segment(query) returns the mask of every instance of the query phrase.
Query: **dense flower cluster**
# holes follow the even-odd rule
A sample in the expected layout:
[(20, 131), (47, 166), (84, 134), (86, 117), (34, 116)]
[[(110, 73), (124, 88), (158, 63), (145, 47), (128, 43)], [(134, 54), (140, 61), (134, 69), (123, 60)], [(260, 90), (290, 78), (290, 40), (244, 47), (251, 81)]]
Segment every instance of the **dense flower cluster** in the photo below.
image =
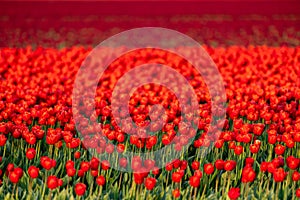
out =
[[(3, 192), (0, 197), (11, 191), (16, 195), (24, 195), (30, 191), (59, 196), (77, 195), (92, 198), (100, 195), (107, 198), (119, 197), (124, 198), (140, 196), (158, 198), (186, 198), (192, 195), (195, 199), (204, 198), (217, 198), (228, 196), (231, 200), (249, 196), (260, 199), (269, 198), (273, 195), (289, 199), (299, 197), (300, 135), (300, 66), (300, 48), (253, 46), (247, 48), (234, 46), (226, 48), (215, 48), (205, 47), (217, 65), (224, 80), (228, 105), (224, 124), (216, 124), (223, 130), (219, 138), (206, 138), (211, 118), (210, 95), (202, 78), (189, 63), (171, 54), (163, 53), (158, 50), (142, 50), (126, 55), (113, 62), (100, 80), (96, 93), (95, 104), (98, 120), (104, 133), (99, 138), (86, 135), (80, 138), (74, 122), (72, 110), (72, 90), (76, 73), (90, 50), (81, 47), (65, 48), (60, 50), (39, 48), (33, 50), (29, 47), (20, 49), (10, 48), (2, 48), (0, 52), (0, 178)], [(154, 135), (148, 135), (144, 132), (138, 132), (124, 119), (115, 119), (112, 113), (111, 104), (112, 92), (117, 81), (126, 71), (145, 62), (157, 62), (171, 66), (186, 78), (195, 91), (199, 105), (197, 112), (199, 123), (190, 122), (198, 127), (196, 133), (185, 126), (177, 127), (181, 120), (181, 110), (178, 100), (168, 88), (154, 84), (143, 85), (133, 92), (129, 102), (130, 117), (140, 128), (161, 117), (167, 122), (160, 131), (155, 125), (150, 127)], [(169, 145), (174, 145), (175, 150), (181, 150), (191, 139), (192, 143), (185, 155), (168, 163), (163, 169), (158, 168), (155, 160), (150, 158), (143, 161), (138, 155), (130, 162), (122, 154), (128, 151), (150, 152)], [(119, 172), (112, 169), (113, 164), (107, 160), (94, 157), (86, 150), (90, 148), (96, 149), (97, 153), (111, 155), (117, 151), (121, 156), (115, 160), (124, 169), (133, 169), (133, 173)], [(161, 103), (165, 110), (164, 115), (158, 110), (152, 110), (149, 118), (150, 106)], [(211, 151), (203, 158), (199, 154), (210, 145), (214, 145)], [(81, 121), (80, 126), (88, 126), (89, 121)], [(17, 193), (15, 185), (23, 189)], [(90, 127), (89, 134), (97, 131)], [(119, 128), (120, 121), (124, 130)]]
[(251, 45), (264, 45), (275, 46), (282, 45), (295, 46), (299, 45), (300, 41), (299, 37), (295, 37), (299, 32), (299, 16), (294, 14), (286, 15), (261, 15), (263, 14), (247, 15), (242, 14), (238, 15), (217, 14), (207, 15), (205, 12), (201, 15), (162, 15), (149, 17), (139, 15), (137, 20), (135, 15), (105, 15), (101, 16), (89, 15), (81, 15), (77, 12), (75, 16), (43, 16), (41, 21), (36, 17), (28, 15), (6, 16), (1, 16), (0, 26), (5, 28), (0, 33), (0, 46), (19, 47), (26, 47), (26, 45), (33, 45), (47, 47), (55, 47), (59, 48), (67, 46), (81, 45), (88, 46), (95, 46), (101, 41), (110, 36), (135, 27), (143, 27), (147, 26), (156, 27), (163, 27), (177, 30), (190, 36), (200, 42), (212, 46)]

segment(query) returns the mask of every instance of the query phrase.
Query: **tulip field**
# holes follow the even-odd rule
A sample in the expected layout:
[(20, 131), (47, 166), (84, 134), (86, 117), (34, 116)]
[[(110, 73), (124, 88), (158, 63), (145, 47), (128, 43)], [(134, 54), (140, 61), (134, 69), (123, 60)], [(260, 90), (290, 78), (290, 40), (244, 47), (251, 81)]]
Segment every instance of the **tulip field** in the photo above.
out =
[[(186, 60), (170, 53), (165, 53), (156, 49), (148, 49), (133, 51), (116, 59), (106, 70), (98, 83), (94, 101), (97, 121), (103, 131), (96, 134), (96, 127), (89, 126), (89, 121), (82, 119), (79, 125), (87, 128), (88, 135), (78, 131), (72, 107), (74, 84), (78, 70), (95, 45), (95, 31), (82, 30), (79, 34), (90, 33), (83, 42), (75, 38), (76, 31), (70, 30), (74, 34), (70, 38), (55, 29), (33, 34), (11, 31), (0, 35), (8, 35), (6, 46), (1, 46), (0, 53), (0, 199), (127, 199), (225, 199), (229, 200), (248, 199), (300, 199), (300, 29), (276, 29), (270, 25), (269, 31), (253, 28), (255, 35), (252, 39), (249, 33), (232, 36), (228, 31), (224, 40), (217, 34), (211, 38), (201, 38), (196, 31), (182, 30), (187, 34), (201, 42), (204, 48), (215, 64), (222, 78), (226, 94), (225, 104), (225, 118), (223, 122), (211, 125), (212, 117), (211, 97), (205, 81)], [(182, 112), (179, 101), (172, 91), (164, 86), (152, 83), (140, 86), (132, 94), (128, 103), (130, 117), (139, 128), (145, 126), (155, 119), (161, 118), (166, 122), (160, 130), (154, 125), (150, 127), (152, 135), (137, 130), (122, 118), (122, 109), (119, 110), (121, 118), (115, 118), (112, 111), (112, 93), (117, 82), (127, 71), (142, 63), (159, 63), (169, 66), (178, 72), (187, 80), (197, 97), (198, 109), (192, 112), (197, 114), (198, 120), (187, 122), (192, 127), (180, 126)], [(157, 159), (135, 156), (131, 161), (125, 156), (125, 152), (151, 152), (170, 145), (175, 152), (186, 149), (179, 157), (170, 161), (162, 168), (158, 167)], [(150, 107), (157, 104), (163, 105), (164, 113), (155, 110), (149, 115)], [(222, 130), (217, 137), (206, 135), (210, 128)], [(257, 43), (263, 34), (270, 38), (270, 43)], [(115, 30), (102, 35), (102, 39), (119, 30)], [(23, 45), (13, 46), (15, 40), (20, 40)], [(45, 40), (44, 45), (33, 40)], [(105, 154), (109, 159), (96, 157)], [(138, 81), (132, 76), (131, 82)], [(116, 165), (123, 170), (114, 169)], [(25, 44), (26, 39), (31, 41)]]

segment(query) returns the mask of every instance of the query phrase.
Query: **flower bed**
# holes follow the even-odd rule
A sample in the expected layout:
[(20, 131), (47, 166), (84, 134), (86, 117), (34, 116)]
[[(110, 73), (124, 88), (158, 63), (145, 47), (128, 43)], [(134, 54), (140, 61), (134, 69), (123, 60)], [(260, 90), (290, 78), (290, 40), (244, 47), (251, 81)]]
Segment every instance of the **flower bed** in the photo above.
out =
[[(205, 47), (218, 67), (225, 84), (227, 100), (226, 118), (221, 135), (213, 140), (207, 140), (206, 135), (211, 117), (210, 96), (204, 82), (191, 66), (180, 61), (172, 67), (186, 77), (196, 94), (199, 105), (198, 115), (199, 119), (196, 135), (189, 136), (190, 130), (184, 128), (178, 129), (181, 110), (175, 95), (163, 86), (152, 84), (139, 87), (130, 98), (129, 109), (132, 118), (137, 125), (142, 127), (150, 121), (148, 114), (150, 105), (161, 104), (165, 109), (164, 119), (168, 122), (161, 130), (152, 129), (155, 134), (145, 139), (143, 133), (133, 134), (131, 130), (124, 132), (119, 127), (111, 112), (111, 94), (118, 78), (127, 70), (138, 64), (137, 58), (145, 62), (158, 61), (163, 64), (174, 63), (175, 56), (154, 50), (150, 56), (142, 51), (129, 54), (115, 61), (100, 80), (95, 98), (96, 112), (103, 131), (102, 139), (83, 137), (76, 131), (72, 110), (72, 91), (76, 73), (91, 49), (79, 47), (57, 49), (45, 48), (1, 48), (0, 53), (0, 180), (0, 199), (33, 197), (39, 199), (46, 196), (63, 199), (80, 196), (91, 199), (102, 197), (106, 199), (122, 198), (127, 199), (137, 198), (142, 199), (200, 198), (215, 199), (223, 198), (238, 199), (264, 199), (277, 197), (281, 199), (295, 199), (300, 196), (299, 182), (300, 178), (299, 168), (300, 158), (300, 114), (299, 110), (300, 96), (300, 47), (281, 47), (251, 46), (247, 47), (233, 46), (224, 48)], [(187, 152), (180, 158), (174, 160), (162, 169), (157, 168), (155, 161), (150, 159), (142, 160), (137, 156), (130, 164), (122, 153), (128, 151), (150, 151), (173, 144), (175, 151), (183, 148), (188, 140), (194, 140)], [(121, 167), (133, 169), (134, 173), (122, 172), (113, 169), (109, 160), (99, 160), (88, 151), (89, 147), (94, 147), (98, 153), (110, 154), (116, 151), (121, 155), (116, 161)], [(210, 145), (214, 145), (204, 158), (198, 155)], [(150, 117), (161, 117), (159, 111)], [(111, 145), (108, 141), (113, 142), (116, 146)], [(91, 140), (86, 143), (81, 140)]]

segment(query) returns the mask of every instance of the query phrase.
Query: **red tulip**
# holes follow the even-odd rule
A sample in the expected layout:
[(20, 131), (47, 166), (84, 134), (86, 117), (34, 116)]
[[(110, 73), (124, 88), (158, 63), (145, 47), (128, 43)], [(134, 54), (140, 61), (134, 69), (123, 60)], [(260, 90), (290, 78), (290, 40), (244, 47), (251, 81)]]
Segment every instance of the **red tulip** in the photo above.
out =
[(9, 163), (7, 166), (7, 171), (10, 172), (14, 170), (14, 164), (13, 163)]
[(110, 168), (110, 164), (107, 160), (103, 160), (101, 163), (101, 168), (104, 170), (108, 170)]
[(75, 164), (74, 161), (70, 160), (69, 159), (66, 163), (66, 167), (65, 165), (66, 169), (73, 168), (74, 168)]
[(132, 161), (131, 166), (133, 170), (137, 170), (141, 168), (142, 164), (142, 161), (140, 157), (133, 157)]
[(173, 197), (175, 198), (179, 198), (180, 196), (180, 190), (178, 189), (174, 189), (172, 192)]
[(72, 168), (68, 168), (67, 170), (67, 174), (69, 177), (73, 177), (76, 173), (76, 169)]
[(263, 172), (266, 172), (268, 169), (268, 164), (270, 163), (266, 162), (262, 162), (260, 166), (260, 170)]
[(14, 167), (14, 173), (15, 171), (18, 175), (20, 179), (23, 175), (23, 171), (20, 167), (16, 167), (15, 169)]
[(274, 173), (276, 171), (277, 167), (275, 163), (273, 162), (268, 162), (268, 169), (267, 169), (269, 173)]
[(275, 153), (278, 155), (283, 155), (285, 151), (285, 146), (279, 144), (277, 145), (276, 145), (275, 149)]
[(91, 169), (91, 171), (90, 172), (93, 177), (99, 176), (98, 175), (98, 170)]
[(260, 123), (261, 124), (255, 124), (253, 127), (253, 133), (256, 135), (261, 135), (264, 129), (265, 125)]
[(154, 178), (149, 177), (145, 179), (145, 186), (147, 190), (151, 190), (155, 187), (156, 183), (156, 179)]
[(225, 169), (224, 168), (224, 161), (222, 160), (217, 160), (216, 159), (215, 164), (216, 169), (221, 170)]
[(90, 168), (90, 163), (88, 162), (82, 161), (80, 164), (80, 169), (84, 171), (85, 172), (87, 172)]
[(287, 174), (284, 170), (283, 168), (279, 168), (278, 170), (277, 168), (273, 174), (273, 177), (275, 182), (282, 182), (285, 178)]
[(299, 199), (300, 197), (300, 189), (299, 187), (296, 191), (296, 195)]
[(209, 163), (210, 164), (205, 164), (204, 167), (204, 172), (208, 175), (212, 174), (214, 171), (214, 165)]
[(75, 159), (79, 159), (81, 155), (82, 154), (78, 151), (77, 150), (74, 154)]
[(4, 134), (0, 134), (0, 146), (4, 146), (6, 143), (7, 139), (5, 135)]
[(225, 161), (224, 165), (224, 169), (227, 171), (232, 171), (236, 166), (236, 162), (232, 160), (227, 160), (229, 161)]
[(253, 166), (254, 162), (254, 159), (251, 157), (247, 157), (249, 158), (246, 158), (245, 162), (246, 166)]
[(242, 171), (242, 182), (244, 183), (249, 182), (253, 182), (256, 176), (256, 174), (252, 167), (245, 167)]
[(100, 175), (96, 178), (96, 183), (100, 186), (106, 185), (105, 184), (106, 181), (104, 176)]
[(167, 164), (165, 168), (167, 171), (171, 171), (173, 169), (173, 165), (174, 164), (171, 163)]
[(155, 161), (150, 159), (148, 159), (144, 161), (144, 165), (147, 169), (148, 171), (152, 170), (155, 165)]
[(260, 146), (255, 144), (251, 144), (250, 147), (250, 149), (251, 153), (255, 154), (258, 153), (258, 152), (260, 148)]
[(286, 159), (287, 165), (288, 167), (293, 170), (297, 169), (299, 167), (300, 161), (299, 159), (292, 156), (290, 156)]
[(155, 175), (159, 175), (160, 173), (160, 169), (158, 167), (154, 167), (152, 171), (152, 174)]
[(200, 178), (197, 176), (191, 176), (189, 180), (190, 185), (193, 187), (199, 187), (200, 183)]
[(175, 169), (179, 168), (182, 164), (182, 162), (178, 159), (177, 159), (172, 162), (173, 166)]
[(52, 166), (52, 161), (49, 157), (45, 156), (44, 156), (40, 158), (40, 162), (43, 168), (47, 170), (50, 170), (51, 169), (53, 165)]
[(94, 157), (93, 157), (90, 162), (90, 168), (93, 169), (98, 169), (98, 168), (100, 164), (100, 163), (99, 159), (98, 159)]
[(239, 198), (240, 194), (240, 189), (238, 188), (231, 188), (228, 193), (228, 197), (232, 200), (235, 200)]
[(84, 195), (84, 194), (86, 191), (86, 185), (83, 183), (77, 183), (75, 186), (74, 190), (75, 190), (76, 195), (80, 196)]
[(31, 178), (37, 178), (39, 174), (39, 168), (38, 168), (34, 166), (30, 166), (28, 169), (28, 173)]
[(126, 158), (120, 158), (119, 162), (121, 167), (124, 168), (128, 167), (127, 166), (127, 162), (128, 163)]
[(62, 179), (58, 179), (58, 186), (62, 186), (63, 184), (63, 180)]
[(135, 183), (140, 185), (141, 184), (144, 182), (144, 175), (141, 173), (135, 173), (133, 174), (134, 176), (134, 181)]
[(13, 171), (9, 173), (9, 180), (13, 183), (18, 183), (19, 179), (20, 179), (19, 174), (15, 171)]
[(234, 153), (237, 155), (239, 155), (243, 153), (243, 147), (241, 146), (236, 146), (234, 150)]
[(185, 170), (187, 168), (188, 164), (186, 160), (182, 160), (181, 163), (180, 168), (181, 170)]
[(182, 174), (179, 172), (174, 172), (172, 175), (172, 181), (176, 183), (179, 183), (180, 182), (182, 178)]
[(199, 177), (201, 179), (203, 175), (201, 171), (199, 170), (195, 170), (194, 175)]
[(83, 177), (85, 173), (82, 169), (79, 169), (77, 174), (79, 177)]
[(193, 170), (195, 170), (199, 169), (200, 165), (200, 163), (196, 161), (192, 162), (191, 168), (192, 166)]
[(57, 188), (58, 186), (58, 178), (56, 176), (50, 175), (47, 179), (47, 187), (52, 190)]
[(299, 181), (300, 179), (300, 173), (296, 171), (294, 171), (292, 175), (292, 180), (295, 181)]

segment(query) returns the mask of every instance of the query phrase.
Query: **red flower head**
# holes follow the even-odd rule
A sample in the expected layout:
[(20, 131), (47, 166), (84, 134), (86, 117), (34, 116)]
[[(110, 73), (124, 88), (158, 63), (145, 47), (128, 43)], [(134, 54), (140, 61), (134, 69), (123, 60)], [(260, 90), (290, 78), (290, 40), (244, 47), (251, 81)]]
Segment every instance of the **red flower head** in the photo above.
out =
[(182, 160), (181, 163), (180, 169), (183, 170), (185, 170), (187, 168), (188, 164), (186, 160)]
[(142, 161), (140, 157), (137, 156), (132, 158), (131, 167), (134, 171), (140, 169), (142, 165)]
[(284, 181), (285, 178), (287, 174), (284, 170), (283, 168), (278, 168), (280, 169), (276, 169), (273, 174), (273, 177), (275, 182), (280, 182)]
[(155, 165), (155, 161), (151, 159), (148, 159), (144, 161), (144, 165), (148, 171), (151, 171)]
[(297, 169), (299, 166), (300, 161), (299, 159), (292, 156), (288, 156), (290, 157), (287, 157), (286, 162), (288, 167), (293, 170)]
[(134, 182), (137, 184), (142, 184), (144, 181), (145, 176), (141, 173), (136, 173), (132, 174), (134, 175)]
[(63, 184), (63, 180), (62, 179), (58, 179), (58, 186), (62, 186)]
[(242, 171), (242, 182), (244, 183), (249, 182), (253, 182), (256, 176), (256, 174), (252, 167), (245, 167)]
[(91, 169), (98, 169), (100, 163), (99, 159), (98, 159), (94, 157), (93, 157), (90, 162), (90, 165)]
[(4, 134), (0, 134), (0, 146), (4, 146), (6, 143), (7, 139), (5, 135)]
[(283, 155), (285, 151), (285, 146), (278, 144), (277, 144), (275, 148), (275, 150), (274, 150), (277, 155)]
[(191, 176), (189, 180), (190, 185), (193, 187), (199, 187), (200, 183), (200, 178), (197, 176)]
[(120, 158), (119, 162), (121, 167), (124, 168), (126, 168), (128, 163), (127, 159), (125, 158)]
[(9, 163), (7, 166), (7, 171), (10, 172), (14, 170), (14, 164), (13, 163)]
[(152, 174), (155, 175), (159, 175), (160, 173), (160, 168), (159, 168), (155, 166), (152, 171)]
[(172, 163), (174, 168), (176, 169), (180, 167), (182, 163), (179, 159), (175, 159)]
[(14, 170), (18, 175), (20, 179), (23, 175), (23, 171), (22, 168), (18, 167), (17, 166)]
[(263, 172), (266, 172), (268, 169), (268, 164), (270, 163), (266, 162), (262, 162), (260, 166), (260, 170)]
[(179, 183), (180, 182), (182, 178), (182, 174), (179, 172), (174, 172), (172, 175), (172, 181), (176, 183)]
[(54, 189), (58, 187), (58, 178), (55, 176), (52, 175), (48, 177), (47, 182), (47, 186), (48, 188), (53, 190)]
[(237, 155), (239, 155), (243, 153), (243, 146), (236, 146), (234, 150), (234, 153)]
[(166, 168), (167, 171), (171, 171), (173, 168), (173, 164), (172, 163), (168, 163), (165, 168)]
[(209, 164), (205, 164), (204, 167), (204, 172), (208, 175), (212, 174), (214, 171), (214, 165), (210, 163)]
[[(199, 170), (195, 170), (194, 175), (197, 176), (201, 179), (203, 175), (203, 173)], [(182, 174), (182, 176), (183, 176), (183, 175)]]
[(260, 123), (259, 124), (255, 124), (253, 127), (253, 132), (254, 134), (259, 136), (260, 135), (261, 135), (264, 130), (265, 125)]
[(180, 190), (178, 189), (174, 189), (172, 192), (173, 197), (175, 198), (179, 198), (180, 196)]
[(228, 197), (232, 200), (234, 200), (238, 199), (238, 198), (240, 195), (240, 188), (231, 188), (228, 193)]
[(86, 190), (86, 185), (83, 183), (77, 183), (75, 186), (75, 190), (74, 188), (76, 195), (80, 196), (84, 195), (84, 194)]
[(52, 161), (49, 157), (45, 156), (44, 156), (40, 158), (40, 162), (43, 168), (47, 170), (50, 170), (51, 169), (53, 165), (52, 166)]
[(216, 159), (215, 164), (216, 169), (221, 170), (225, 169), (224, 168), (224, 161), (222, 160), (217, 160)]
[(66, 167), (65, 165), (66, 169), (73, 168), (74, 168), (75, 164), (74, 161), (70, 160), (69, 159), (66, 163)]
[(104, 159), (101, 163), (101, 168), (104, 170), (108, 170), (110, 168), (110, 164), (109, 161), (105, 160)]
[(85, 172), (87, 172), (90, 168), (90, 163), (85, 161), (82, 161), (80, 164), (80, 169), (84, 171)]
[(251, 153), (255, 154), (258, 153), (259, 149), (260, 149), (260, 145), (252, 144), (251, 143), (250, 148)]
[(295, 181), (299, 181), (300, 179), (300, 173), (296, 171), (294, 171), (292, 175), (292, 180)]
[(252, 157), (247, 157), (245, 161), (246, 166), (253, 166), (254, 160)]
[(236, 161), (230, 160), (226, 161), (225, 161), (224, 165), (224, 169), (227, 171), (233, 171), (231, 170), (235, 169), (236, 165)]
[(300, 189), (299, 187), (296, 191), (296, 195), (299, 199), (300, 197)]
[(74, 158), (77, 159), (79, 159), (81, 155), (82, 154), (78, 151), (77, 150), (74, 154)]
[(13, 183), (18, 183), (19, 179), (20, 179), (19, 174), (15, 171), (13, 171), (9, 173), (9, 180)]
[(38, 168), (34, 166), (30, 166), (28, 169), (28, 173), (31, 178), (37, 178), (39, 174), (39, 168)]
[(77, 174), (79, 177), (83, 177), (85, 173), (82, 169), (79, 169)]
[(192, 162), (191, 166), (193, 170), (198, 170), (200, 166), (200, 162), (196, 161)]
[(151, 190), (155, 187), (156, 183), (156, 179), (151, 177), (149, 177), (145, 179), (145, 183), (144, 183), (147, 190)]
[(105, 184), (106, 181), (104, 176), (100, 175), (96, 178), (96, 183), (100, 186), (106, 185)]
[(68, 168), (67, 170), (67, 174), (69, 177), (73, 177), (76, 173), (76, 169), (74, 168)]

